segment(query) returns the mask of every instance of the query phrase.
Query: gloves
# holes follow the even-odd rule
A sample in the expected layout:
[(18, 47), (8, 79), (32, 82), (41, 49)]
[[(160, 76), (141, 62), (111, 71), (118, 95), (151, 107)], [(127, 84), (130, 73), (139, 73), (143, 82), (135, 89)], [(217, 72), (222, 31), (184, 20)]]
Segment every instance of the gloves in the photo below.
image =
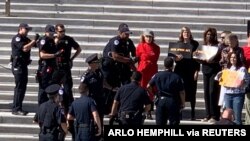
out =
[(36, 33), (34, 37), (34, 40), (37, 41), (39, 39), (40, 35)]

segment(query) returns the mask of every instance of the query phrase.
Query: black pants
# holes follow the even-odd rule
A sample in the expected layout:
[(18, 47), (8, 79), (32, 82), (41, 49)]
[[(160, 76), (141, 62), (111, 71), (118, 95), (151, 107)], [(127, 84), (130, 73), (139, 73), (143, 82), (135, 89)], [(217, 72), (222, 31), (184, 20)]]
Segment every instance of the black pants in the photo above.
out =
[(13, 103), (12, 111), (17, 111), (22, 110), (22, 106), (26, 90), (27, 86), (28, 78), (28, 70), (27, 65), (23, 65), (21, 66), (15, 67), (17, 68), (12, 67), (12, 72), (14, 76), (15, 82), (14, 94)]
[(42, 72), (41, 73), (41, 79), (39, 83), (38, 101), (39, 106), (40, 105), (45, 102), (48, 101), (48, 97), (46, 93), (45, 94), (45, 89), (51, 84), (52, 80), (53, 71), (52, 71), (52, 67), (50, 67), (51, 69), (51, 71), (48, 72), (47, 69), (49, 69), (49, 68), (45, 66), (47, 68), (41, 69), (44, 71)]
[(64, 92), (65, 92), (63, 95), (63, 104), (65, 108), (65, 111), (67, 114), (68, 110), (68, 109), (71, 104), (74, 100), (73, 94), (72, 92), (73, 82), (70, 68), (65, 68), (63, 69), (55, 70), (55, 72), (53, 74), (52, 79), (52, 83), (55, 83), (60, 85), (62, 84), (64, 88)]
[(210, 119), (211, 118), (217, 119), (218, 120), (220, 116), (220, 109), (218, 105), (219, 93), (219, 86), (218, 82), (214, 80), (214, 78), (216, 75), (216, 73), (212, 73), (214, 74), (205, 74), (203, 75), (204, 89), (204, 96), (206, 112), (206, 118)]
[(156, 105), (156, 125), (167, 125), (169, 119), (169, 125), (179, 125), (180, 123), (180, 106), (179, 102), (176, 98), (170, 97), (164, 97), (160, 96), (159, 99), (158, 103)]
[(54, 135), (50, 133), (44, 133), (46, 134), (40, 133), (39, 136), (39, 141), (58, 141), (58, 135)]

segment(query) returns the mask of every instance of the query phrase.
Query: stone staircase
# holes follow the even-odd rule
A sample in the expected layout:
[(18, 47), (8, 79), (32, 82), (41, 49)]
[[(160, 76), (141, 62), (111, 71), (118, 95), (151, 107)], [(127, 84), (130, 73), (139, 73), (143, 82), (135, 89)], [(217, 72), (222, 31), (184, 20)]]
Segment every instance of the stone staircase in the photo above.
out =
[[(27, 90), (23, 105), (24, 109), (30, 112), (27, 117), (15, 116), (10, 114), (13, 95), (14, 81), (12, 73), (7, 69), (1, 66), (7, 67), (11, 50), (10, 43), (12, 36), (16, 34), (19, 23), (26, 22), (34, 29), (29, 33), (29, 37), (37, 33), (43, 34), (44, 28), (46, 24), (53, 24), (62, 23), (66, 25), (66, 33), (76, 39), (80, 44), (82, 48), (81, 54), (75, 59), (72, 71), (74, 85), (73, 92), (75, 97), (80, 97), (76, 89), (79, 83), (79, 79), (82, 73), (86, 70), (87, 66), (84, 62), (85, 58), (92, 53), (101, 53), (105, 45), (109, 39), (117, 34), (118, 25), (122, 22), (127, 23), (133, 33), (131, 38), (137, 46), (141, 31), (147, 27), (155, 31), (156, 41), (161, 48), (161, 52), (159, 62), (159, 68), (163, 70), (163, 60), (167, 55), (168, 47), (168, 43), (172, 41), (177, 41), (181, 26), (187, 26), (191, 28), (194, 38), (202, 44), (202, 36), (205, 29), (210, 26), (217, 28), (219, 34), (222, 30), (231, 30), (239, 36), (241, 46), (246, 42), (247, 25), (246, 25), (250, 11), (250, 3), (246, 0), (168, 0), (87, 0), (11, 0), (11, 17), (5, 17), (4, 12), (5, 3), (0, 1), (0, 83), (0, 141), (33, 141), (37, 140), (38, 126), (32, 123), (32, 119), (37, 108), (37, 93), (38, 85), (35, 81), (34, 76), (37, 68), (38, 54), (38, 49), (33, 47), (31, 56), (33, 61), (29, 68), (29, 78)], [(183, 119), (181, 124), (205, 124), (198, 121), (203, 117), (205, 113), (202, 82), (202, 74), (200, 73), (197, 92), (197, 121), (193, 121), (189, 121), (190, 109), (189, 102), (183, 113)], [(146, 120), (146, 124), (154, 124), (155, 120)], [(66, 140), (71, 140), (69, 135)], [(108, 119), (104, 119), (106, 124)]]

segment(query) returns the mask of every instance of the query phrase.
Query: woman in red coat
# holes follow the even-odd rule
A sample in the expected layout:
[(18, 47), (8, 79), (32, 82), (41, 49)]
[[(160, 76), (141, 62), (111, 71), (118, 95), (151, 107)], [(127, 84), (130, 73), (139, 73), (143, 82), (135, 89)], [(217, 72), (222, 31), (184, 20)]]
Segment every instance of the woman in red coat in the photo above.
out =
[[(154, 36), (154, 32), (150, 30), (146, 29), (141, 36), (140, 41), (136, 49), (136, 56), (137, 56), (139, 60), (138, 62), (138, 66), (137, 70), (142, 73), (142, 75), (141, 86), (146, 89), (146, 87), (149, 81), (156, 72), (158, 72), (158, 67), (157, 62), (159, 58), (160, 52), (160, 47), (155, 43)], [(154, 94), (149, 94), (151, 100), (153, 101)], [(151, 117), (151, 113), (149, 113), (148, 116), (149, 120)], [(152, 105), (152, 111), (153, 109), (153, 103)]]

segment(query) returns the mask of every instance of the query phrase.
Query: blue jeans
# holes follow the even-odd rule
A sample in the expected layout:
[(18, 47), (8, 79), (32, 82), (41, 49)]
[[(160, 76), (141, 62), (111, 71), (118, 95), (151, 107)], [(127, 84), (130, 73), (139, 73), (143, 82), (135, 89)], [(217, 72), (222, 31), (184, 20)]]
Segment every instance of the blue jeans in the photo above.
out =
[(244, 93), (241, 93), (237, 94), (225, 94), (225, 106), (226, 108), (230, 108), (233, 109), (235, 118), (235, 121), (234, 121), (237, 125), (241, 125), (242, 123), (242, 111), (244, 103), (245, 95)]

